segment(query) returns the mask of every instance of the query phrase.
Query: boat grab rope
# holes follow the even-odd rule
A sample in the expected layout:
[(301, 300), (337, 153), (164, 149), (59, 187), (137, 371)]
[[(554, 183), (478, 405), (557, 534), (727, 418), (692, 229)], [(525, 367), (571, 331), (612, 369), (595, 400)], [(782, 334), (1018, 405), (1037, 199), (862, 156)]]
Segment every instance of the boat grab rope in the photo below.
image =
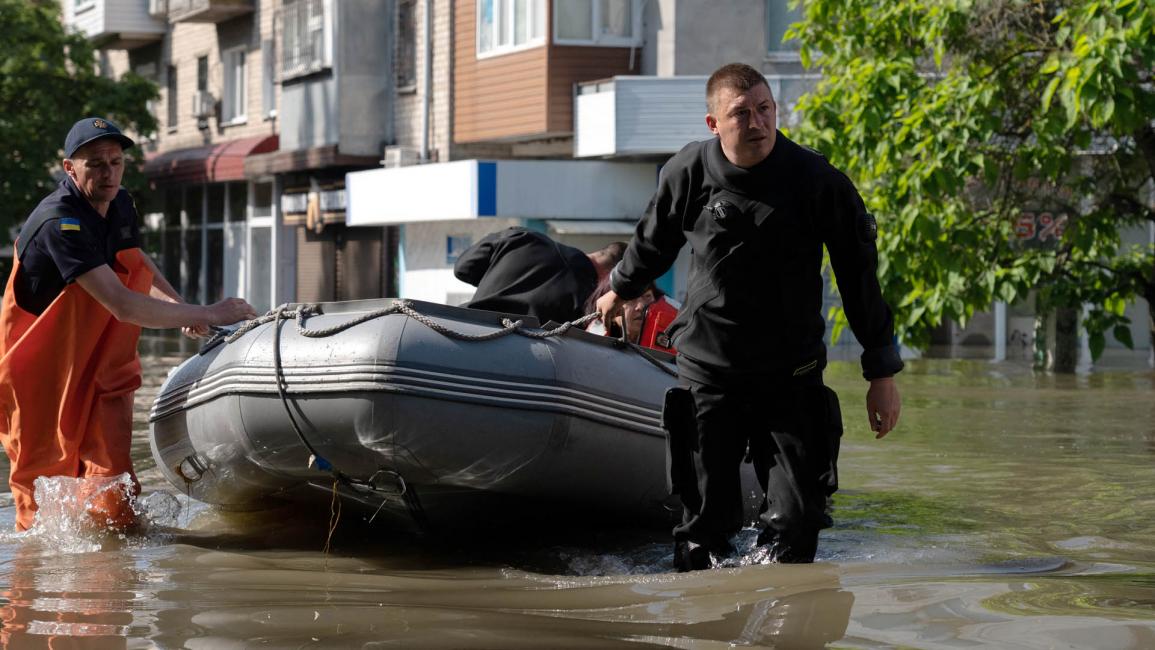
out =
[[(310, 329), (305, 326), (308, 317), (322, 313), (316, 305), (301, 305), (292, 311), (282, 306), (260, 317), (247, 321), (233, 331), (214, 327), (215, 335), (202, 347), (202, 354), (221, 342), (232, 343), (253, 329), (277, 319), (295, 319), (298, 335), (310, 338), (320, 338), (334, 335), (362, 323), (388, 315), (399, 313), (419, 322), (442, 335), (458, 340), (478, 342), (493, 340), (514, 334), (536, 339), (544, 339), (563, 335), (573, 327), (581, 327), (600, 316), (596, 311), (573, 321), (564, 323), (555, 328), (545, 330), (526, 328), (521, 320), (501, 319), (502, 328), (485, 334), (472, 334), (455, 330), (415, 310), (409, 301), (397, 299), (388, 307), (368, 312), (350, 320), (327, 328)], [(620, 346), (631, 349), (666, 374), (677, 377), (677, 372), (666, 363), (652, 355), (643, 347), (629, 342), (624, 337), (618, 341)]]
[(316, 305), (302, 305), (293, 310), (279, 307), (258, 318), (247, 321), (233, 331), (218, 330), (216, 335), (203, 346), (209, 348), (220, 339), (232, 343), (253, 329), (277, 319), (296, 319), (298, 335), (310, 338), (321, 338), (333, 335), (362, 323), (391, 314), (403, 314), (441, 334), (453, 339), (478, 342), (492, 340), (513, 334), (518, 334), (529, 338), (542, 339), (562, 335), (574, 326), (581, 327), (599, 316), (596, 312), (547, 330), (537, 330), (525, 327), (523, 321), (501, 318), (502, 329), (482, 334), (472, 334), (455, 330), (419, 312), (406, 300), (394, 300), (389, 307), (367, 312), (351, 320), (326, 328), (310, 329), (305, 326), (308, 317), (322, 313)]
[[(291, 425), (299, 440), (310, 453), (308, 465), (329, 473), (334, 478), (334, 490), (338, 483), (356, 491), (384, 492), (376, 481), (379, 471), (367, 481), (354, 478), (342, 472), (331, 462), (320, 454), (310, 442), (297, 421), (289, 404), (286, 381), (280, 353), (280, 333), (288, 311), (282, 306), (271, 312), (271, 319), (274, 323), (273, 330), (273, 361), (277, 391)], [(399, 473), (391, 472), (397, 477), (400, 495), (410, 515), (420, 530), (424, 530), (426, 526), (426, 515), (415, 491), (410, 490)], [(297, 309), (299, 325), (301, 309)], [(381, 505), (385, 502), (383, 498)]]

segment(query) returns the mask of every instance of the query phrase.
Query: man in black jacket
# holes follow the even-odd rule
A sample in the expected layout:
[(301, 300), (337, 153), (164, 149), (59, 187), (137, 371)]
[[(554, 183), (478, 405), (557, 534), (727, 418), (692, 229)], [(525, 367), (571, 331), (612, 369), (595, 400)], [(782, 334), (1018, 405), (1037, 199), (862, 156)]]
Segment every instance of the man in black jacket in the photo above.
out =
[(533, 316), (543, 324), (549, 321), (562, 323), (582, 318), (585, 302), (622, 256), (625, 246), (624, 242), (615, 242), (597, 251), (587, 254), (576, 248), (558, 243), (541, 233), (524, 228), (514, 227), (488, 235), (465, 251), (455, 264), (454, 273), (457, 278), (478, 288), (471, 300), (463, 305), (471, 308)]
[(687, 145), (662, 170), (659, 185), (620, 264), (611, 272), (611, 290), (597, 302), (604, 322), (670, 267), (686, 242), (692, 246), (692, 262), (685, 305), (667, 332), (678, 352), (679, 387), (669, 392), (663, 418), (670, 436), (672, 485), (684, 504), (683, 523), (674, 529), (676, 566), (682, 570), (708, 567), (710, 554), (732, 553), (728, 538), (743, 525), (739, 467), (744, 457), (753, 459), (766, 494), (761, 518), (765, 526), (758, 543), (769, 545), (771, 558), (784, 562), (813, 562), (819, 530), (831, 526), (826, 500), (837, 488), (837, 455), (842, 428), (837, 396), (821, 382), (827, 356), (824, 341), (822, 250), (826, 245), (850, 326), (865, 349), (861, 359), (864, 377), (871, 382), (866, 401), (870, 425), (880, 439), (896, 425), (901, 403), (893, 376), (903, 368), (894, 339), (892, 313), (882, 298), (876, 272), (875, 223), (850, 180), (817, 153), (797, 145), (776, 130), (776, 106), (764, 76), (749, 66), (731, 63), (714, 72), (707, 84), (707, 125), (717, 138)]

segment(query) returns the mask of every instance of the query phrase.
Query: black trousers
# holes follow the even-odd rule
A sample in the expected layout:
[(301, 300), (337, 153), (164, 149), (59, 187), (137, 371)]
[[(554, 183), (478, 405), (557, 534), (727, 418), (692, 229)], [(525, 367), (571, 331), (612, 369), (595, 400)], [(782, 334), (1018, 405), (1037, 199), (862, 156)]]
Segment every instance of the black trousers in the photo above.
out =
[(775, 544), (782, 561), (813, 561), (819, 530), (833, 525), (827, 509), (828, 498), (837, 490), (837, 458), (842, 430), (841, 416), (836, 394), (821, 383), (820, 373), (809, 377), (790, 382), (750, 381), (739, 383), (682, 378), (679, 387), (669, 390), (663, 417), (670, 441), (668, 462), (672, 492), (679, 494), (684, 508), (682, 523), (673, 529), (675, 538), (708, 545), (719, 545), (743, 526), (743, 499), (740, 480), (740, 463), (752, 461), (765, 496), (759, 516), (765, 528), (758, 542)]

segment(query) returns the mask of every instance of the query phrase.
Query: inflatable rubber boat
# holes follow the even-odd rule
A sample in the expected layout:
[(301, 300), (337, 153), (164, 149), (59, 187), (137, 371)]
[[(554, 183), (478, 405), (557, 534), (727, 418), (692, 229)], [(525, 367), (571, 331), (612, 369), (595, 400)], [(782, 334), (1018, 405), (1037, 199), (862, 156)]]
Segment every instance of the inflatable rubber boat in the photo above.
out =
[(286, 501), (330, 501), (332, 493), (376, 516), (408, 524), (439, 524), (494, 510), (513, 516), (533, 516), (544, 509), (582, 509), (592, 515), (666, 527), (681, 510), (666, 488), (666, 440), (660, 418), (664, 392), (677, 380), (672, 357), (564, 325), (536, 323), (535, 319), (422, 302), (389, 299), (285, 306), (208, 342), (200, 352), (170, 372), (150, 411), (150, 443), (157, 464), (173, 486), (199, 500), (229, 509), (255, 509)]

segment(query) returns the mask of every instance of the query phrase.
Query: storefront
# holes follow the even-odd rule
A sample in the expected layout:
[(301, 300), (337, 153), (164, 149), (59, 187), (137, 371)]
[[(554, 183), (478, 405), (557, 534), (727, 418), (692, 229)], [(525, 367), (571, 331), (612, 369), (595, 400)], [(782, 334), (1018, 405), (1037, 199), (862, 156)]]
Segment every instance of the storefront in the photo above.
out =
[[(658, 166), (654, 163), (554, 160), (463, 161), (355, 172), (347, 175), (348, 207), (345, 220), (351, 230), (387, 226), (398, 228), (396, 255), (399, 296), (455, 305), (471, 298), (474, 288), (457, 280), (451, 271), (459, 253), (487, 234), (511, 226), (522, 226), (548, 233), (557, 240), (590, 252), (612, 241), (628, 240), (656, 186)], [(685, 260), (662, 282), (675, 296), (682, 288), (680, 280)]]
[(246, 157), (277, 149), (278, 136), (260, 136), (229, 141), (215, 145), (171, 151), (149, 157), (143, 169), (155, 192), (146, 219), (162, 271), (187, 300), (208, 303), (230, 296), (243, 296), (261, 311), (270, 306), (271, 266), (269, 257), (273, 188), (270, 182), (255, 182), (245, 177), (244, 162)]

